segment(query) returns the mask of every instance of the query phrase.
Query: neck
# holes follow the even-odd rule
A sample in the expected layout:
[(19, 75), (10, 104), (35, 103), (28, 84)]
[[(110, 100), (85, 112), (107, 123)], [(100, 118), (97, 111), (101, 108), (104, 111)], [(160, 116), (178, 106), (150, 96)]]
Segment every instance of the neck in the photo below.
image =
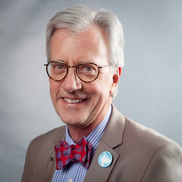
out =
[(91, 127), (93, 128), (90, 127), (82, 128), (70, 126), (68, 126), (69, 132), (70, 135), (74, 142), (77, 143), (81, 138), (85, 136), (85, 137), (89, 135), (94, 129), (96, 126)]
[(107, 106), (109, 107), (105, 107), (104, 113), (103, 111), (101, 112), (105, 114), (101, 114), (100, 112), (96, 118), (85, 126), (81, 126), (67, 125), (69, 130), (69, 133), (74, 142), (77, 143), (81, 138), (85, 136), (85, 137), (89, 135), (100, 123), (103, 120), (107, 113), (109, 109), (110, 105)]

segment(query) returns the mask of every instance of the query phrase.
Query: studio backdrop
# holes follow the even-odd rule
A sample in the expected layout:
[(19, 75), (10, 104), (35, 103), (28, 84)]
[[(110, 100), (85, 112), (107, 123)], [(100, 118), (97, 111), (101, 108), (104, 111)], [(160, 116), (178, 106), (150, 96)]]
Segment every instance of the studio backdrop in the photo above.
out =
[(122, 71), (117, 98), (113, 102), (119, 111), (130, 118), (171, 138), (182, 146), (182, 124), (181, 120), (182, 108), (182, 15), (182, 1), (178, 0), (155, 0), (151, 1), (141, 0), (68, 0), (0, 0), (0, 182), (20, 182), (23, 171), (26, 151), (31, 140), (37, 136), (63, 124), (57, 115), (52, 105), (49, 93), (49, 84), (44, 65), (46, 63), (45, 48), (45, 32), (47, 23), (54, 14), (59, 11), (72, 5), (83, 4), (95, 9), (104, 8), (111, 10), (116, 14), (122, 23), (124, 28), (125, 42), (125, 65)]

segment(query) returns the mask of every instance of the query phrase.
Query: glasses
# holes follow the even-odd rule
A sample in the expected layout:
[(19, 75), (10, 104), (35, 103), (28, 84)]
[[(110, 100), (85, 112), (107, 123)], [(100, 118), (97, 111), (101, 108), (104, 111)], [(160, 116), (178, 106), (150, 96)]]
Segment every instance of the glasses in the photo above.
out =
[(106, 67), (111, 65), (99, 66), (94, 63), (81, 63), (76, 66), (69, 66), (66, 64), (62, 62), (55, 61), (51, 61), (51, 62), (43, 65), (46, 66), (46, 70), (47, 74), (52, 80), (59, 81), (63, 80), (67, 75), (68, 73), (69, 68), (76, 68), (76, 74), (78, 78), (82, 81), (87, 83), (95, 81), (99, 75), (100, 71), (101, 68)]

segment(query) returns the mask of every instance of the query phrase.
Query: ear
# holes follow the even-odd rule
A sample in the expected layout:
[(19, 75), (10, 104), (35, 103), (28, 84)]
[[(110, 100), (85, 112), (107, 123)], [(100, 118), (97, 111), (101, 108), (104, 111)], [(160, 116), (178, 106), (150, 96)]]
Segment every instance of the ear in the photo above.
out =
[(113, 80), (110, 90), (110, 94), (112, 94), (116, 89), (119, 82), (119, 79), (121, 75), (122, 69), (120, 66), (118, 69), (116, 69), (113, 75)]

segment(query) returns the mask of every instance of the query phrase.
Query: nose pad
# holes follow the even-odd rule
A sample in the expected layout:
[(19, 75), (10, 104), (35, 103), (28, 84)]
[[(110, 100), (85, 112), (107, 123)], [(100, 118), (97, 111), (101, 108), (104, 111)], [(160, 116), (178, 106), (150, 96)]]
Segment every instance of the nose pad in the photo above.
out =
[(62, 86), (66, 91), (71, 93), (72, 92), (77, 91), (75, 90), (80, 90), (82, 87), (81, 81), (78, 77), (76, 73), (75, 66), (69, 66), (70, 70), (69, 68), (68, 71), (67, 75), (63, 81), (62, 84)]

